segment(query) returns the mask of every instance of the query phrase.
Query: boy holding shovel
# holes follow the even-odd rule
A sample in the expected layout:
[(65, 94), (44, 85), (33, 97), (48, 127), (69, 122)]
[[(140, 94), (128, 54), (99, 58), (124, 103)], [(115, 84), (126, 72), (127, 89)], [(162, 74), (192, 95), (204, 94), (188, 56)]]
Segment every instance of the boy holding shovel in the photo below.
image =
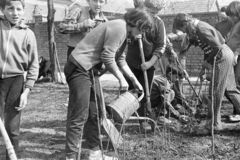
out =
[[(165, 51), (166, 43), (166, 33), (164, 23), (159, 16), (156, 15), (160, 9), (153, 5), (149, 0), (144, 1), (142, 0), (135, 0), (134, 5), (135, 3), (135, 8), (140, 8), (145, 7), (151, 12), (151, 16), (154, 21), (154, 25), (152, 31), (143, 33), (141, 39), (143, 46), (144, 58), (146, 61), (142, 62), (141, 52), (139, 42), (139, 38), (131, 37), (131, 44), (128, 45), (128, 50), (126, 58), (126, 61), (132, 71), (142, 86), (146, 86), (145, 90), (145, 98), (141, 101), (141, 105), (138, 110), (139, 116), (143, 116), (146, 117), (146, 109), (150, 114), (151, 105), (149, 101), (149, 96), (146, 92), (150, 92), (151, 86), (155, 71), (154, 64), (161, 58)], [(140, 126), (145, 130), (153, 130), (150, 124), (144, 121), (140, 121)], [(131, 81), (127, 79), (129, 86), (129, 90), (134, 88)], [(147, 76), (147, 81), (146, 79), (145, 72)], [(148, 91), (146, 89), (148, 87)]]

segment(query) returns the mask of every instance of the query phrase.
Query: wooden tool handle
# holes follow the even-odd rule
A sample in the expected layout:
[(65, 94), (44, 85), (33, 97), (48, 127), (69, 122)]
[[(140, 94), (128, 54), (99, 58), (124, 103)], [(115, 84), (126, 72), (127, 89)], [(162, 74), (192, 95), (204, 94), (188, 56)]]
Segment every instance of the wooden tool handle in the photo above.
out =
[(8, 154), (8, 155), (10, 158), (10, 160), (17, 160), (17, 158), (12, 144), (7, 133), (2, 120), (0, 117), (0, 129), (2, 136), (4, 140), (4, 144), (5, 143)]
[[(147, 111), (150, 112), (151, 112), (151, 106), (150, 95), (148, 82), (148, 78), (146, 70), (144, 71), (143, 72), (144, 76), (145, 86), (146, 97), (147, 103), (146, 102), (147, 106), (145, 107), (147, 107)], [(145, 61), (145, 58), (143, 49), (142, 36), (143, 35), (138, 35), (134, 38), (138, 39), (138, 40), (140, 51), (142, 63), (146, 62)]]

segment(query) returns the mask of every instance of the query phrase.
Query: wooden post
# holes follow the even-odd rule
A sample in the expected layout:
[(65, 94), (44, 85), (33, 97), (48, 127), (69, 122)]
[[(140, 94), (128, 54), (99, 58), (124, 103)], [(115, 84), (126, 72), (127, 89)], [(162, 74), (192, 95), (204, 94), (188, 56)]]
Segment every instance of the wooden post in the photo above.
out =
[(218, 0), (215, 1), (215, 2), (218, 12), (220, 12), (220, 6)]
[(48, 34), (49, 48), (49, 52), (51, 64), (52, 77), (52, 81), (54, 82), (58, 79), (58, 75), (56, 69), (56, 55), (53, 53), (55, 53), (54, 42), (55, 44), (54, 31), (54, 13), (55, 13), (53, 4), (53, 0), (48, 0), (48, 17), (47, 15), (48, 23)]

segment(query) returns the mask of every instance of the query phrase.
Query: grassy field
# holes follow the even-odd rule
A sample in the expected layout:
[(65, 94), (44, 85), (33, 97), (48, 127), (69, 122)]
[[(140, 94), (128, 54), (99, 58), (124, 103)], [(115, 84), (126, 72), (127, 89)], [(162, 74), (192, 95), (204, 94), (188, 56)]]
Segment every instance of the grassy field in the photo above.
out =
[[(28, 107), (22, 112), (21, 128), (20, 147), (19, 160), (65, 160), (65, 131), (67, 107), (68, 95), (68, 86), (59, 84), (47, 83), (38, 83), (32, 91), (29, 98)], [(138, 125), (130, 126), (125, 126), (122, 135), (124, 138), (124, 144), (118, 149), (118, 153), (121, 159), (132, 160), (162, 160), (194, 160), (211, 159), (211, 136), (198, 137), (193, 135), (190, 131), (189, 125), (182, 125), (175, 121), (173, 126), (160, 126), (158, 130), (154, 133), (148, 133), (140, 132)], [(220, 134), (215, 135), (215, 145), (216, 159), (236, 160), (240, 159), (240, 129), (234, 128), (234, 130), (221, 132)], [(118, 83), (107, 81), (103, 81), (104, 95), (107, 103), (110, 103), (117, 95)], [(5, 154), (5, 147), (1, 138), (0, 140), (0, 160), (4, 160)], [(228, 103), (223, 103), (223, 112), (231, 109)], [(82, 159), (85, 159), (87, 150), (84, 147)], [(109, 150), (105, 150), (107, 154), (114, 154), (110, 147)]]

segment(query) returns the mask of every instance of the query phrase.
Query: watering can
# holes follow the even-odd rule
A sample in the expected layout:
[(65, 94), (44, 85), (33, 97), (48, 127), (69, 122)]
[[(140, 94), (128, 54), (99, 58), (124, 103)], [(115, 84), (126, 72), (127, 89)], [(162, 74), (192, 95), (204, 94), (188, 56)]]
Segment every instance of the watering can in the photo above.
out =
[(131, 91), (127, 91), (122, 94), (119, 94), (117, 98), (107, 106), (108, 111), (110, 111), (110, 113), (114, 121), (121, 124), (125, 123), (128, 118), (140, 107), (140, 102), (144, 96), (144, 92), (141, 92), (141, 94), (139, 97), (139, 92), (135, 92), (134, 90), (129, 90)]

